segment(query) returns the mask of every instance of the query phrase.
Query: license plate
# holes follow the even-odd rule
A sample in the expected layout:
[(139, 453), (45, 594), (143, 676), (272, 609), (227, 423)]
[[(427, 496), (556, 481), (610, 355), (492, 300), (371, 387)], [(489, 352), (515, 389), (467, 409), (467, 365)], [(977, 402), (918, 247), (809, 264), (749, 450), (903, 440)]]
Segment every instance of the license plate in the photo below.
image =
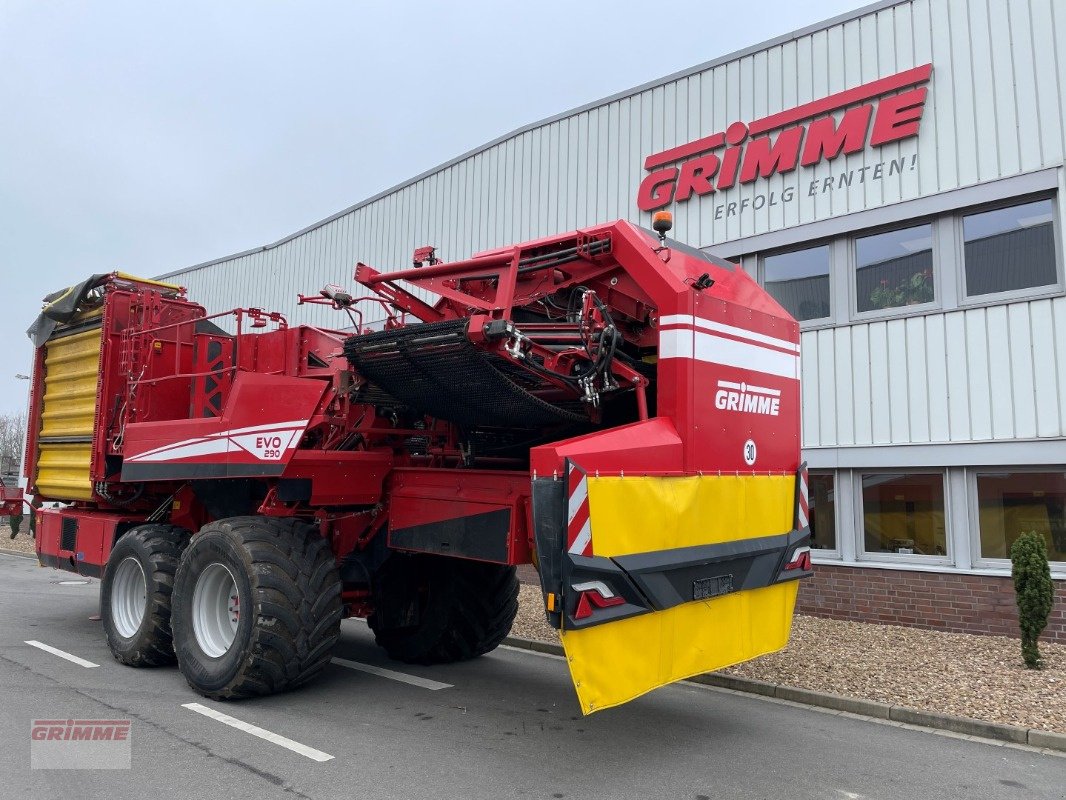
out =
[(708, 578), (698, 579), (693, 582), (693, 600), (698, 600), (718, 596), (733, 591), (732, 574)]

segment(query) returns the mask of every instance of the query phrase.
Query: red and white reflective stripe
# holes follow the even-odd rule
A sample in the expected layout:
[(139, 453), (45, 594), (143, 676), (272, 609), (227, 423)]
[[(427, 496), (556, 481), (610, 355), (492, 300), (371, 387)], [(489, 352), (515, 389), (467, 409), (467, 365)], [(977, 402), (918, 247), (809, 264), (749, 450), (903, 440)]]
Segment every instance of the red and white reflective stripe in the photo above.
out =
[(587, 477), (584, 472), (571, 464), (568, 477), (569, 485), (567, 548), (569, 554), (589, 556), (592, 554), (591, 541), (591, 527), (587, 486)]
[(666, 315), (659, 319), (660, 327), (659, 359), (684, 358), (726, 366), (755, 371), (795, 380), (799, 380), (799, 344), (786, 339), (690, 315)]
[(799, 469), (798, 477), (799, 485), (797, 515), (797, 529), (802, 529), (808, 526), (809, 522), (809, 504), (808, 471), (805, 465)]

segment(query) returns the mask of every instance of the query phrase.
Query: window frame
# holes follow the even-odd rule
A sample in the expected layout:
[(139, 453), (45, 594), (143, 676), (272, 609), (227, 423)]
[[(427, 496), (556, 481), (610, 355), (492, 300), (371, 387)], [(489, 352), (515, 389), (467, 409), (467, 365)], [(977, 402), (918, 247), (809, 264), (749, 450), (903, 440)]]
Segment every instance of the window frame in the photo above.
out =
[[(953, 513), (948, 476), (946, 468), (893, 468), (867, 467), (854, 469), (854, 528), (856, 539), (855, 562), (862, 564), (876, 563), (898, 565), (913, 564), (954, 568), (956, 559), (954, 536)], [(945, 556), (931, 555), (887, 553), (878, 552), (870, 553), (865, 550), (866, 533), (865, 528), (865, 514), (862, 479), (866, 474), (893, 475), (937, 475), (941, 479), (945, 533)]]
[[(808, 473), (809, 477), (815, 475), (832, 477), (834, 487), (833, 520), (835, 536), (835, 546), (831, 549), (811, 548), (812, 559), (838, 562), (843, 560), (841, 541), (844, 531), (842, 526), (840, 497), (844, 489), (842, 484), (840, 471), (832, 469), (810, 469)], [(809, 517), (813, 520), (813, 513), (809, 511)], [(809, 498), (812, 493), (808, 490)]]
[[(977, 479), (980, 474), (997, 473), (1036, 473), (1059, 472), (1066, 473), (1066, 465), (1037, 464), (1039, 465), (985, 465), (966, 468), (967, 516), (968, 526), (970, 533), (969, 538), (973, 566), (978, 569), (1006, 571), (1011, 572), (1011, 562), (1009, 558), (990, 558), (983, 556), (981, 548), (980, 513), (980, 502)], [(1066, 573), (1066, 561), (1048, 559), (1052, 575)]]
[(770, 258), (822, 247), (826, 248), (828, 252), (828, 271), (827, 276), (829, 292), (829, 313), (825, 316), (798, 321), (803, 330), (836, 325), (836, 308), (834, 285), (834, 278), (836, 271), (834, 249), (834, 239), (814, 240), (783, 248), (755, 254), (756, 258), (756, 279), (760, 286), (769, 294), (766, 284), (766, 259)]
[[(899, 223), (851, 232), (846, 238), (848, 258), (847, 271), (850, 321), (855, 323), (891, 319), (944, 310), (944, 302), (945, 288), (943, 283), (942, 270), (943, 259), (940, 244), (943, 216), (925, 216)], [(931, 253), (934, 287), (934, 298), (931, 302), (862, 311), (858, 311), (857, 274), (858, 265), (857, 252), (857, 243), (859, 239), (921, 226), (929, 224), (932, 245)]]
[[(994, 202), (958, 209), (951, 213), (953, 225), (952, 235), (954, 248), (957, 254), (956, 279), (958, 290), (957, 306), (962, 309), (1059, 296), (1066, 288), (1066, 276), (1064, 272), (1064, 255), (1062, 251), (1062, 232), (1058, 193), (1052, 190), (1029, 195), (1010, 197)], [(966, 280), (964, 217), (991, 211), (1023, 205), (1048, 199), (1052, 205), (1052, 229), (1056, 275), (1056, 281), (1051, 284), (970, 296)]]

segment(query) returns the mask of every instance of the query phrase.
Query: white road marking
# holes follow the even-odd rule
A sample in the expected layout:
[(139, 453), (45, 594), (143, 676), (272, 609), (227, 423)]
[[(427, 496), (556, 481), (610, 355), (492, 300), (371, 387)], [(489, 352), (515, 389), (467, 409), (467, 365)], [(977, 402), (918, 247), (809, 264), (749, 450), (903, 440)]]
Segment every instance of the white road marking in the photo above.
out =
[(100, 665), (35, 640), (26, 640), (25, 643), (84, 667), (89, 668), (94, 668)]
[(313, 760), (320, 762), (332, 760), (333, 756), (280, 735), (243, 721), (198, 703), (188, 703), (181, 706), (229, 726), (290, 750)]
[(363, 663), (335, 657), (331, 662), (345, 667), (431, 690), (439, 690), (449, 688), (454, 688), (452, 684), (444, 683)]

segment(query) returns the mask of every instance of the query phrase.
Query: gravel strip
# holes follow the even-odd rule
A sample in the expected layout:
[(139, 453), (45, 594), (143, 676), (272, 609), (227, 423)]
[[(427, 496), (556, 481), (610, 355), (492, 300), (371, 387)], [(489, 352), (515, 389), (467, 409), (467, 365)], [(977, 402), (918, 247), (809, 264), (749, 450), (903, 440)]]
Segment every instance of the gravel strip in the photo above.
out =
[(521, 583), (520, 590), (518, 612), (511, 631), (511, 635), (524, 638), (558, 643), (559, 639), (557, 632), (546, 622), (543, 598), (540, 587)]
[[(1040, 644), (1046, 668), (1035, 672), (1022, 666), (1019, 641), (1010, 638), (939, 632), (896, 626), (823, 619), (796, 615), (790, 644), (783, 650), (728, 669), (724, 673), (790, 686), (1007, 724), (1066, 733), (1066, 645)], [(557, 633), (545, 623), (539, 587), (522, 585), (518, 612), (512, 635), (556, 643)]]
[(0, 549), (22, 553), (31, 556), (35, 556), (35, 541), (30, 537), (28, 527), (28, 520), (24, 518), (19, 534), (14, 540), (10, 539), (10, 527), (7, 518), (2, 518), (2, 524), (0, 524)]

